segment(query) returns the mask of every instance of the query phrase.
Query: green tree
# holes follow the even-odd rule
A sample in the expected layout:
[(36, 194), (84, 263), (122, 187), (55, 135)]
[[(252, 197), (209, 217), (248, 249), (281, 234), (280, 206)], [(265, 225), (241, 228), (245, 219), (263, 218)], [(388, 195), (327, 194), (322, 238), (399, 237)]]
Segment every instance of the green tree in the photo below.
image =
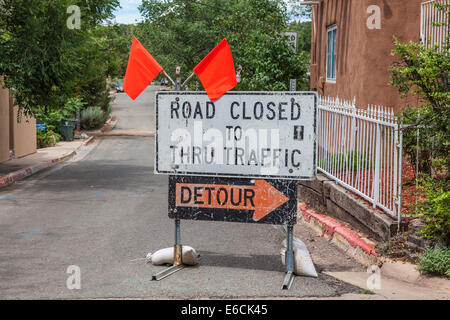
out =
[(90, 28), (87, 32), (87, 36), (83, 42), (76, 48), (77, 55), (80, 60), (79, 68), (77, 73), (76, 90), (85, 102), (87, 107), (100, 107), (103, 111), (107, 110), (111, 100), (107, 83), (107, 78), (121, 78), (125, 74), (129, 51), (131, 46), (132, 34), (130, 31), (133, 28), (123, 25), (108, 25), (104, 26), (97, 26)]
[[(420, 210), (419, 216), (425, 221), (425, 226), (421, 231), (422, 235), (433, 240), (442, 242), (448, 246), (450, 242), (450, 213), (449, 206), (450, 202), (449, 173), (450, 151), (450, 97), (449, 86), (450, 64), (450, 25), (441, 24), (447, 31), (447, 35), (441, 48), (437, 44), (433, 46), (416, 43), (402, 43), (394, 38), (394, 48), (391, 54), (400, 57), (391, 68), (392, 74), (391, 84), (397, 87), (402, 96), (418, 96), (420, 100), (420, 105), (409, 105), (402, 113), (406, 126), (403, 132), (404, 140), (403, 148), (411, 162), (418, 164), (422, 178), (418, 180), (419, 187), (417, 191), (422, 195), (419, 199)], [(450, 16), (450, 4), (436, 5), (445, 15)], [(416, 163), (416, 154), (419, 150), (419, 156)], [(420, 134), (419, 144), (417, 144), (418, 134)]]
[(242, 90), (287, 90), (290, 78), (297, 78), (303, 81), (306, 73), (307, 57), (303, 54), (295, 54), (285, 41), (283, 34), (286, 30), (288, 18), (287, 10), (284, 1), (269, 0), (233, 0), (229, 1), (221, 0), (186, 1), (177, 0), (168, 1), (145, 0), (139, 8), (146, 21), (138, 25), (136, 33), (143, 43), (166, 70), (170, 72), (179, 64), (182, 68), (183, 76), (187, 77), (193, 69), (222, 38), (227, 38), (232, 51), (236, 68), (240, 70), (242, 80), (236, 88)]
[(309, 53), (310, 53), (311, 49), (311, 21), (292, 21), (289, 26), (289, 30), (298, 32), (298, 47), (299, 51), (303, 51)]
[[(99, 70), (105, 60), (100, 46), (101, 42), (95, 35), (95, 26), (106, 19), (110, 18), (115, 7), (119, 5), (119, 0), (2, 0), (0, 7), (0, 74), (5, 76), (4, 85), (11, 90), (17, 105), (27, 114), (31, 113), (35, 110), (43, 108), (46, 113), (63, 108), (69, 98), (75, 96), (83, 89), (85, 73), (94, 60), (96, 71), (90, 70), (105, 79), (108, 71)], [(75, 4), (81, 8), (81, 29), (68, 29), (67, 24), (68, 15), (67, 7)]]
[(223, 37), (227, 37), (233, 51), (236, 67), (241, 69), (241, 82), (238, 86), (237, 90), (261, 90), (274, 91), (288, 90), (289, 79), (300, 79), (299, 88), (305, 81), (305, 76), (307, 69), (307, 56), (303, 53), (295, 54), (284, 38), (284, 33), (287, 29), (288, 14), (285, 1), (253, 0), (246, 1), (235, 1), (231, 8), (234, 13), (227, 15), (222, 15), (218, 20), (220, 30)]
[(4, 82), (6, 87), (11, 89), (16, 102), (25, 113), (31, 113), (34, 107), (45, 106), (49, 108), (57, 108), (65, 103), (64, 94), (71, 89), (76, 71), (77, 61), (71, 53), (71, 49), (82, 39), (82, 32), (78, 30), (71, 30), (66, 27), (67, 14), (65, 9), (71, 4), (69, 0), (4, 0), (0, 8), (0, 28), (2, 32), (0, 36), (0, 74), (5, 76)]
[(286, 0), (287, 5), (288, 3), (289, 9), (288, 14), (290, 19), (300, 21), (298, 22), (310, 21), (312, 16), (312, 6), (310, 5), (305, 5), (301, 4), (301, 2), (297, 0)]
[[(391, 54), (399, 56), (399, 60), (391, 67), (392, 75), (391, 84), (397, 87), (402, 96), (414, 95), (420, 98), (420, 105), (408, 105), (403, 113), (404, 121), (408, 126), (404, 133), (404, 149), (411, 161), (415, 164), (417, 147), (420, 151), (419, 163), (420, 171), (429, 174), (433, 171), (444, 175), (447, 180), (449, 176), (450, 148), (450, 94), (449, 90), (450, 58), (449, 50), (450, 46), (450, 30), (447, 24), (447, 36), (441, 50), (438, 45), (427, 48), (421, 44), (412, 42), (408, 43), (402, 43), (394, 38), (394, 49)], [(450, 15), (450, 4), (437, 6), (445, 15)], [(420, 138), (419, 146), (417, 146), (417, 129), (419, 129)]]
[(215, 20), (218, 14), (222, 14), (222, 11), (215, 8), (224, 8), (227, 1), (221, 0), (207, 1), (209, 5), (207, 6), (199, 4), (195, 1), (175, 0), (171, 1), (144, 0), (139, 8), (141, 13), (145, 19), (144, 23), (139, 24), (136, 32), (139, 39), (163, 67), (166, 70), (170, 73), (174, 72), (176, 66), (180, 66), (184, 79), (192, 72), (192, 68), (217, 44), (220, 36), (216, 27)]

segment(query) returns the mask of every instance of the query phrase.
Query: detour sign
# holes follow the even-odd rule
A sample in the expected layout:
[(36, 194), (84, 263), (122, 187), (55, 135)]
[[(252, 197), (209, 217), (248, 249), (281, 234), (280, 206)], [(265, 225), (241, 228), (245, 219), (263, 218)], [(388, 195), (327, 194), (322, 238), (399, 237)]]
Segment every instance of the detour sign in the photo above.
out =
[(169, 176), (169, 216), (172, 218), (198, 220), (212, 220), (219, 221), (265, 223), (274, 224), (284, 224), (295, 223), (296, 207), (296, 185), (295, 181), (279, 180), (246, 179), (193, 177)]

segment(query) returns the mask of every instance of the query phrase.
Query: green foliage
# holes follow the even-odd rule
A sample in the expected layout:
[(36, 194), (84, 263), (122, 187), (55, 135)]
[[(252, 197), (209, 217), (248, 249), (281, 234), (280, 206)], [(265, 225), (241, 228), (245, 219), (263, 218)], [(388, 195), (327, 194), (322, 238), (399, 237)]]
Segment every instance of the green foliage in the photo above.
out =
[[(412, 42), (403, 44), (394, 37), (394, 49), (391, 55), (399, 55), (399, 60), (391, 67), (392, 75), (391, 84), (397, 87), (402, 96), (412, 95), (420, 97), (420, 104), (416, 106), (408, 106), (403, 113), (404, 121), (408, 126), (404, 133), (404, 150), (414, 164), (416, 162), (417, 134), (419, 128), (419, 147), (420, 151), (419, 158), (420, 171), (430, 174), (433, 170), (443, 174), (448, 178), (450, 157), (450, 92), (449, 87), (450, 65), (450, 36), (446, 36), (442, 50), (436, 45), (426, 49), (424, 45)], [(450, 14), (450, 4), (441, 5), (437, 4), (437, 8), (445, 12), (442, 14)]]
[(320, 161), (319, 164), (320, 167), (325, 168), (332, 164), (336, 167), (336, 172), (341, 172), (346, 171), (348, 166), (348, 170), (353, 171), (358, 171), (358, 167), (361, 170), (369, 170), (373, 168), (373, 160), (371, 161), (366, 152), (351, 151), (345, 154), (343, 153), (338, 154), (330, 155), (325, 159)]
[(403, 120), (407, 127), (403, 131), (403, 149), (406, 154), (413, 165), (416, 165), (416, 156), (418, 150), (418, 163), (419, 171), (429, 175), (432, 171), (436, 174), (446, 177), (448, 180), (448, 170), (450, 163), (450, 137), (449, 106), (442, 107), (443, 113), (438, 111), (430, 104), (413, 107), (409, 106), (402, 112)]
[(89, 36), (81, 46), (77, 49), (82, 60), (79, 71), (80, 75), (77, 81), (77, 85), (79, 93), (86, 105), (99, 107), (103, 110), (107, 109), (111, 99), (109, 92), (110, 88), (107, 84), (107, 77), (115, 77), (120, 78), (125, 74), (132, 37), (133, 26), (117, 25), (109, 25), (107, 26), (96, 26), (89, 31)]
[(311, 37), (312, 25), (311, 21), (305, 21), (303, 22), (295, 21), (289, 24), (289, 30), (296, 31), (297, 31), (298, 35), (298, 47), (299, 51), (310, 53), (311, 49)]
[(420, 211), (420, 216), (425, 220), (425, 225), (421, 231), (420, 230), (421, 235), (428, 239), (442, 242), (447, 245), (450, 245), (450, 191), (448, 182), (444, 181), (440, 182), (429, 178), (423, 178), (419, 181), (421, 192), (427, 196), (421, 201), (419, 209)]
[(93, 129), (97, 128), (103, 124), (104, 124), (107, 119), (109, 115), (110, 109), (106, 111), (105, 111), (98, 107), (89, 107), (87, 108), (81, 112), (81, 120), (80, 118), (81, 127), (85, 129)]
[(307, 5), (303, 5), (297, 0), (285, 0), (285, 2), (289, 4), (289, 9), (288, 14), (291, 19), (295, 20), (297, 19), (301, 21), (310, 21), (312, 17), (312, 6)]
[(359, 289), (358, 291), (358, 295), (359, 294), (374, 295), (375, 293), (373, 291), (366, 289)]
[(77, 62), (71, 54), (71, 50), (80, 39), (81, 32), (77, 30), (71, 30), (67, 28), (66, 23), (67, 16), (66, 9), (72, 3), (68, 0), (3, 0), (0, 9), (0, 29), (3, 33), (0, 37), (0, 74), (5, 75), (5, 86), (11, 88), (16, 102), (25, 114), (30, 114), (36, 106), (46, 106), (55, 110), (65, 102), (64, 94), (71, 89), (72, 82)]
[[(99, 25), (100, 23), (112, 17), (114, 9), (119, 6), (119, 0), (2, 0), (0, 7), (0, 64), (0, 74), (5, 76), (4, 85), (10, 88), (16, 103), (26, 114), (39, 113), (49, 116), (51, 112), (63, 109), (68, 98), (78, 95), (88, 104), (99, 106), (106, 110), (110, 100), (106, 87), (106, 77), (122, 75), (124, 68), (124, 53), (130, 47), (124, 43), (130, 39), (127, 27)], [(67, 24), (68, 15), (67, 8), (71, 5), (78, 5), (81, 10), (81, 29), (68, 29)]]
[(46, 129), (48, 130), (44, 132), (40, 130), (38, 130), (36, 135), (37, 139), (37, 147), (40, 148), (44, 148), (54, 146), (54, 144), (60, 141), (61, 136), (53, 131), (49, 129)]
[(430, 274), (444, 275), (450, 278), (450, 248), (446, 247), (437, 247), (433, 248), (427, 248), (427, 249), (419, 260), (418, 263), (418, 267), (420, 272)]
[(182, 77), (186, 78), (192, 70), (223, 38), (227, 38), (232, 51), (236, 69), (240, 70), (241, 80), (235, 90), (287, 90), (290, 78), (299, 79), (299, 87), (306, 82), (305, 77), (309, 57), (306, 53), (295, 54), (286, 42), (283, 34), (286, 30), (288, 16), (285, 1), (269, 0), (231, 0), (184, 1), (180, 0), (168, 1), (144, 0), (139, 10), (147, 20), (137, 26), (136, 34), (143, 44), (166, 70), (173, 72), (176, 66), (181, 66)]
[[(450, 194), (449, 190), (450, 138), (450, 93), (449, 86), (450, 64), (450, 37), (448, 33), (441, 49), (437, 44), (428, 48), (421, 44), (412, 42), (403, 44), (394, 37), (394, 48), (391, 54), (399, 56), (399, 60), (391, 66), (392, 76), (391, 84), (397, 87), (402, 96), (417, 96), (420, 101), (418, 105), (412, 106), (408, 105), (403, 114), (403, 120), (406, 125), (403, 132), (404, 142), (403, 150), (408, 154), (408, 160), (417, 165), (423, 176), (428, 177), (420, 180), (420, 192), (426, 196), (421, 198), (421, 214), (426, 224), (422, 231), (423, 237), (450, 244)], [(450, 4), (434, 4), (445, 15), (450, 15)], [(416, 164), (416, 151), (419, 155)]]
[(50, 130), (57, 132), (59, 131), (60, 122), (61, 120), (74, 117), (76, 114), (76, 110), (79, 109), (81, 110), (85, 104), (79, 97), (68, 98), (63, 108), (55, 109), (44, 107), (39, 107), (35, 108), (34, 115), (38, 123), (42, 123), (46, 124), (47, 128)]

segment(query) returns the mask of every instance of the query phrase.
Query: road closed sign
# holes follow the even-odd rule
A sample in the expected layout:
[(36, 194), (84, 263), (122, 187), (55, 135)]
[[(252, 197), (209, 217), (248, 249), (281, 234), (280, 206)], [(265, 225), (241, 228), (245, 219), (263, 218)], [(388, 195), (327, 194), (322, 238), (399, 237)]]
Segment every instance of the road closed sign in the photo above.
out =
[(229, 92), (213, 103), (204, 92), (158, 92), (156, 98), (156, 142), (155, 173), (177, 175), (267, 178), (302, 180), (313, 179), (316, 173), (316, 153), (317, 95), (312, 92)]

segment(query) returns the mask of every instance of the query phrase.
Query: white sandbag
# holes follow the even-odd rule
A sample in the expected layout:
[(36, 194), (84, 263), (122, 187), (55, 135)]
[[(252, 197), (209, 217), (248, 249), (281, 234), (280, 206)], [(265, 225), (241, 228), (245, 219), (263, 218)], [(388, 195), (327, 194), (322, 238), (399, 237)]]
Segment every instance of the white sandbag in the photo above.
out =
[[(313, 262), (307, 249), (305, 244), (298, 238), (294, 238), (293, 244), (294, 258), (294, 274), (301, 276), (319, 277), (315, 269)], [(283, 266), (285, 265), (286, 247), (286, 240), (284, 240), (282, 244), (282, 248), (280, 253)]]
[[(306, 246), (303, 241), (295, 237), (294, 236), (293, 241), (294, 248), (297, 247), (302, 250), (307, 251), (308, 251)], [(282, 246), (283, 248), (287, 248), (287, 241), (285, 238), (282, 242)]]
[[(174, 258), (174, 250), (173, 246), (168, 248), (161, 249), (153, 253), (147, 254), (147, 262), (151, 262), (154, 265), (173, 264)], [(182, 246), (182, 260), (183, 264), (188, 265), (196, 265), (198, 262), (198, 254), (195, 249), (189, 246)]]

